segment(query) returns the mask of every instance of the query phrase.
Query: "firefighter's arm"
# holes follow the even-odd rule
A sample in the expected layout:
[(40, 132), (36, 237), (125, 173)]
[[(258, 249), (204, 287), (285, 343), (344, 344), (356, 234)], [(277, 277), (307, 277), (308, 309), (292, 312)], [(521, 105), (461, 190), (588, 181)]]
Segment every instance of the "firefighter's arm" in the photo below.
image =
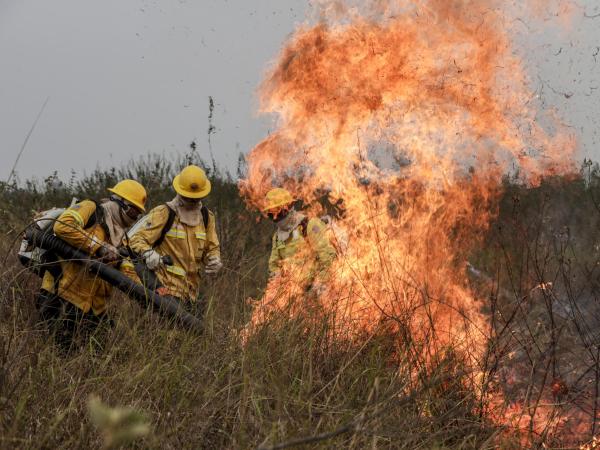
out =
[(272, 277), (280, 272), (280, 265), (281, 263), (279, 253), (277, 247), (277, 241), (275, 233), (272, 240), (272, 246), (271, 253), (269, 259), (268, 265), (269, 273), (269, 277)]
[(96, 211), (96, 204), (90, 200), (85, 200), (67, 209), (57, 220), (54, 225), (53, 230), (57, 237), (63, 240), (70, 245), (83, 251), (89, 254), (94, 254), (104, 243), (93, 236), (93, 235), (85, 231), (85, 226)]
[(336, 256), (336, 252), (329, 239), (326, 225), (319, 219), (315, 218), (310, 220), (307, 226), (307, 236), (313, 249), (315, 251), (319, 266), (318, 268), (321, 275), (328, 270)]
[(167, 205), (160, 205), (151, 211), (146, 218), (140, 229), (130, 238), (129, 243), (132, 250), (138, 254), (142, 254), (148, 250), (152, 249), (154, 244), (159, 238), (168, 219), (169, 214)]
[(208, 224), (206, 232), (206, 245), (203, 259), (206, 264), (210, 259), (218, 258), (220, 261), (220, 245), (216, 229), (216, 220), (214, 214), (211, 212), (209, 212), (209, 217)]

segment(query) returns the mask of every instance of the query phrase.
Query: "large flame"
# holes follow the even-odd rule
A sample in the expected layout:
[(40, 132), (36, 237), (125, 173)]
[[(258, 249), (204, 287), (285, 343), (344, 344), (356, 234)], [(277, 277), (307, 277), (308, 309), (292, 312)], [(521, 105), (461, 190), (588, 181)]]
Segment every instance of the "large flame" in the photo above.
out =
[(304, 25), (291, 37), (261, 88), (262, 111), (278, 115), (278, 129), (248, 154), (248, 176), (240, 186), (249, 203), (260, 208), (266, 191), (275, 186), (284, 186), (308, 204), (312, 215), (325, 213), (317, 200), (327, 194), (327, 203), (344, 207), (331, 233), (339, 251), (324, 292), (305, 295), (308, 267), (289, 267), (284, 276), (272, 279), (251, 323), (255, 326), (265, 322), (273, 312), (306, 313), (309, 303), (332, 318), (334, 333), (344, 338), (391, 322), (401, 340), (414, 342), (430, 360), (448, 347), (460, 353), (471, 368), (479, 368), (490, 328), (479, 298), (469, 289), (466, 275), (467, 257), (486, 230), (493, 213), (503, 174), (518, 173), (524, 181), (534, 183), (546, 174), (572, 170), (575, 141), (551, 114), (539, 112), (523, 60), (516, 51), (510, 37), (515, 10), (496, 0), (393, 0), (351, 2), (317, 1), (318, 25)]

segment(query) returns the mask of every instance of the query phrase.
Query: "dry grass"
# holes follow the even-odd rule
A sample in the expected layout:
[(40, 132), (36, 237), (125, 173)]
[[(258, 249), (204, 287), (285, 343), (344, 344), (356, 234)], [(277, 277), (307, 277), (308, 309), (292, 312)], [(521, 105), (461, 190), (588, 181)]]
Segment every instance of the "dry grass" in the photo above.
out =
[[(22, 271), (11, 252), (13, 241), (33, 210), (64, 203), (73, 194), (98, 197), (103, 187), (130, 170), (149, 185), (155, 204), (164, 200), (164, 188), (175, 167), (157, 159), (122, 171), (98, 172), (82, 182), (60, 187), (54, 181), (46, 186), (2, 187), (0, 193), (3, 238), (0, 242), (0, 255), (9, 255), (0, 272), (0, 448), (97, 448), (122, 445), (145, 448), (270, 448), (282, 443), (307, 448), (519, 448), (518, 441), (509, 431), (494, 425), (478, 414), (480, 395), (469, 388), (458, 357), (449, 351), (419, 377), (411, 376), (415, 352), (397, 339), (384, 324), (373, 333), (350, 342), (332, 339), (326, 316), (319, 320), (274, 320), (242, 346), (237, 335), (247, 322), (252, 306), (249, 297), (258, 297), (264, 287), (270, 228), (244, 209), (233, 182), (222, 176), (217, 180), (210, 207), (218, 213), (226, 269), (202, 291), (206, 304), (206, 332), (201, 336), (191, 335), (156, 317), (121, 295), (115, 295), (110, 308), (116, 326), (98, 339), (103, 349), (86, 347), (66, 357), (59, 354), (47, 333), (37, 328), (33, 297), (40, 281)], [(551, 321), (553, 303), (529, 294), (533, 285), (553, 270), (565, 265), (549, 236), (534, 249), (531, 238), (512, 231), (508, 237), (500, 231), (490, 233), (486, 249), (473, 259), (490, 277), (473, 283), (489, 294), (490, 315), (500, 311), (506, 319), (525, 296), (530, 306), (509, 320), (497, 319), (495, 329), (521, 332), (521, 348), (503, 332), (491, 343), (490, 378), (502, 371), (507, 361), (507, 348), (525, 351), (519, 357), (520, 371), (535, 366), (539, 373), (513, 388), (515, 397), (525, 389), (533, 399), (548, 386), (541, 383), (543, 369), (558, 371), (568, 362), (566, 344), (575, 355), (590, 354), (573, 328), (578, 318), (561, 327), (565, 319)], [(498, 225), (533, 231), (539, 210), (536, 195), (566, 195), (565, 187), (549, 187), (543, 193), (514, 189), (505, 198)], [(575, 216), (551, 214), (554, 219), (539, 226), (536, 233), (547, 233)], [(533, 446), (545, 441), (558, 446), (561, 438), (550, 429), (545, 436), (533, 435)], [(563, 280), (563, 286), (554, 295), (564, 300), (574, 283)], [(593, 241), (591, 226), (580, 227), (577, 236)], [(551, 247), (551, 256), (540, 254), (542, 244)], [(543, 324), (533, 332), (529, 328), (531, 319)], [(520, 196), (519, 212), (514, 212), (514, 196)], [(572, 187), (574, 193), (586, 191), (582, 185)], [(537, 354), (533, 344), (544, 346)], [(540, 261), (548, 262), (540, 273)]]

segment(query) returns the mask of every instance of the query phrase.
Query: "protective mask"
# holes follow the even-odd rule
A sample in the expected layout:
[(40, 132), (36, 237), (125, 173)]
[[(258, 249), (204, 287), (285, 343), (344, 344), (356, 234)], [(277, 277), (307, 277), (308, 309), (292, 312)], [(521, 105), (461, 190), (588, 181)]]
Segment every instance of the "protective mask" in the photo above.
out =
[(202, 206), (202, 202), (198, 199), (191, 199), (179, 196), (179, 205), (184, 209), (190, 211), (200, 209)]
[(125, 226), (126, 227), (128, 227), (132, 225), (137, 221), (137, 217), (135, 218), (126, 213), (122, 208), (119, 208), (119, 210), (121, 221)]

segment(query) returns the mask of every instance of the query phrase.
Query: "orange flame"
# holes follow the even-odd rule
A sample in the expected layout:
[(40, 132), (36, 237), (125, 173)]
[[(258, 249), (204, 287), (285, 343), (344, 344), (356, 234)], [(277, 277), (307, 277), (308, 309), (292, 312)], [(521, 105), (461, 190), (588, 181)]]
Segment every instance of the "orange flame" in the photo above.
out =
[[(318, 25), (304, 25), (291, 37), (260, 89), (263, 111), (277, 115), (280, 127), (248, 154), (248, 176), (239, 185), (249, 204), (260, 207), (269, 188), (282, 185), (309, 204), (311, 215), (323, 212), (317, 199), (325, 193), (332, 204), (342, 200), (345, 214), (335, 222), (344, 249), (334, 263), (325, 291), (318, 293), (318, 308), (331, 314), (335, 335), (347, 337), (392, 321), (402, 338), (417, 343), (431, 359), (447, 348), (458, 349), (476, 374), (487, 343), (489, 323), (482, 311), (482, 302), (470, 291), (466, 274), (467, 257), (486, 230), (493, 214), (503, 175), (518, 172), (524, 181), (535, 183), (545, 175), (573, 170), (574, 139), (551, 113), (542, 114), (536, 106), (536, 98), (529, 85), (525, 64), (514, 48), (510, 38), (511, 12), (499, 1), (391, 0), (351, 2), (317, 1)], [(273, 313), (300, 314), (310, 302), (305, 293), (307, 268), (295, 266), (284, 271), (285, 275), (271, 281), (252, 319), (252, 326), (260, 325)]]

